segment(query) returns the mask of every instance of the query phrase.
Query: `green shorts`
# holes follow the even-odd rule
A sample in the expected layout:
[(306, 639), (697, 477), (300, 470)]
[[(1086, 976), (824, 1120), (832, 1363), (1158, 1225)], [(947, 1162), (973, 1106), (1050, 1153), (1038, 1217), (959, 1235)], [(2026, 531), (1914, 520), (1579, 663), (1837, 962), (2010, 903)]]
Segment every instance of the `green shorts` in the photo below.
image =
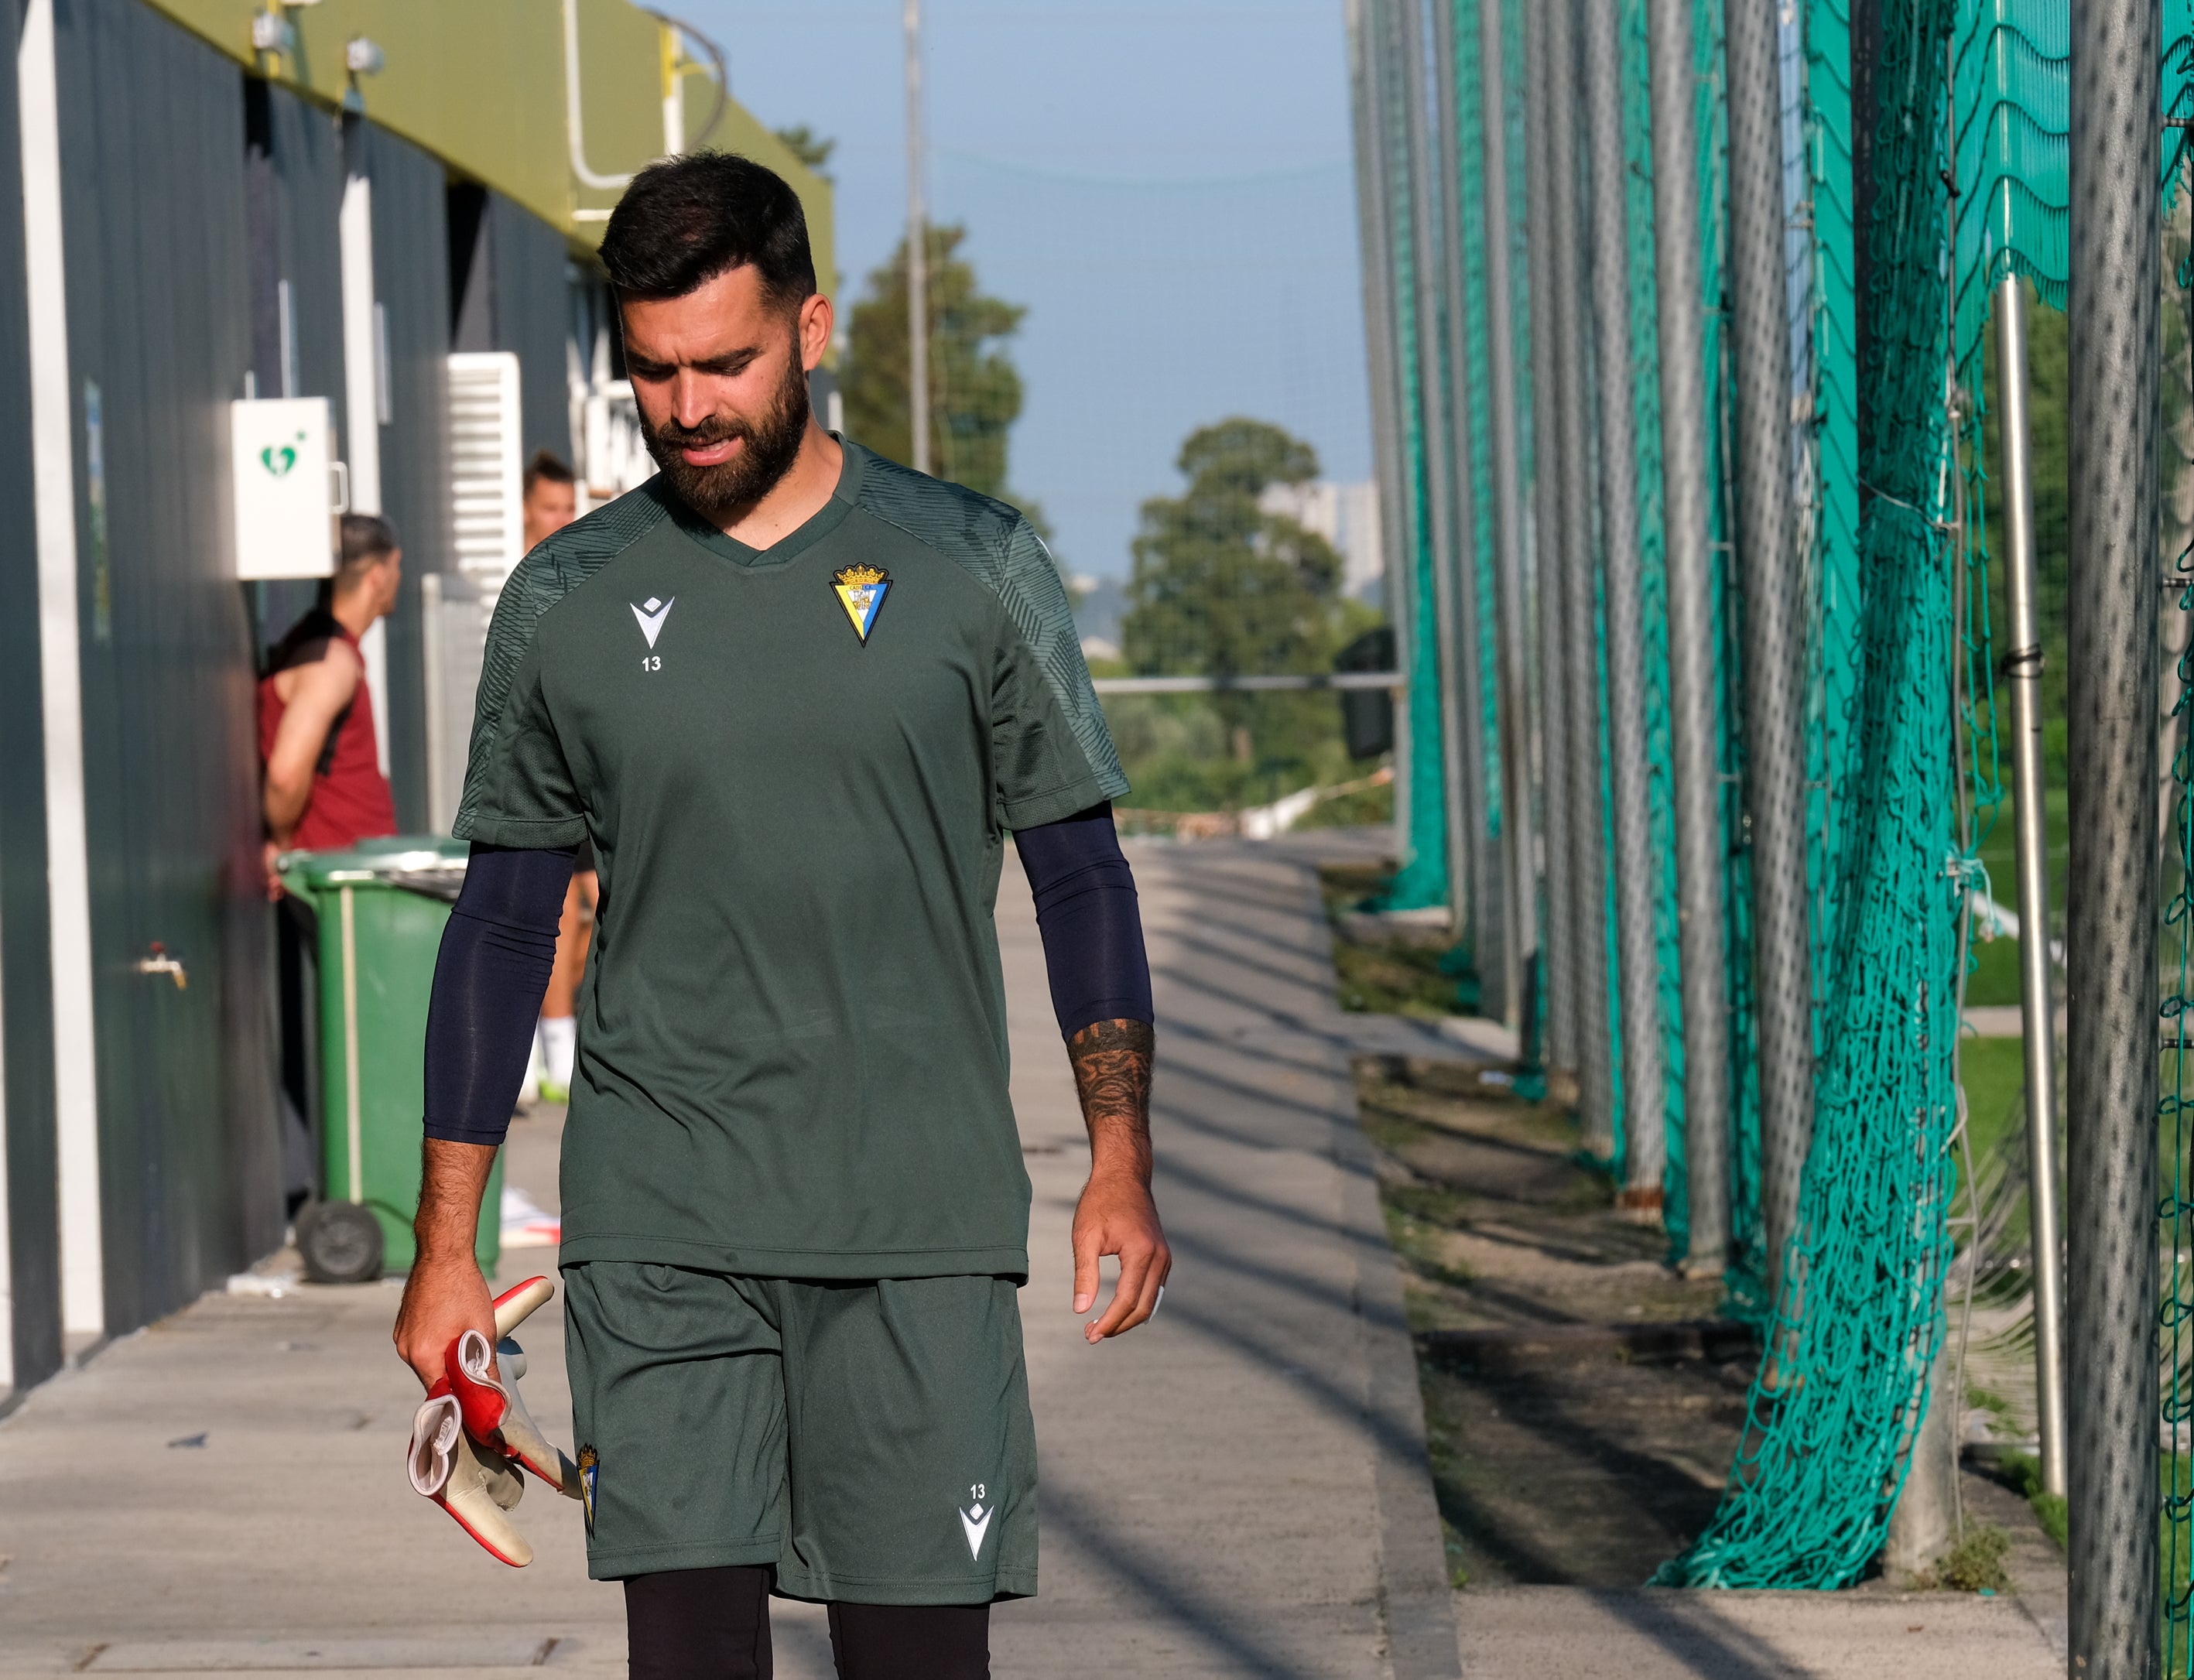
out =
[(1014, 1283), (985, 1276), (871, 1282), (795, 1281), (735, 1276), (644, 1262), (593, 1261), (566, 1268), (567, 1356), (587, 1513), (589, 1575), (602, 1580), (712, 1566), (774, 1565), (778, 1591), (794, 1597), (877, 1604), (975, 1603), (1037, 1591), (1037, 1465)]

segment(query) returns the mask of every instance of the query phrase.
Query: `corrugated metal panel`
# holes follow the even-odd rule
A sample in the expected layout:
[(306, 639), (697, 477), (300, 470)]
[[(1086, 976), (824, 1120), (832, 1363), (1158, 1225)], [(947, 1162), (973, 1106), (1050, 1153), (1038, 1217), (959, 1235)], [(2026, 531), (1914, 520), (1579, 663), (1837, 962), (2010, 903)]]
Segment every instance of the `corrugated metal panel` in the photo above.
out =
[[(83, 693), (106, 1270), (106, 1327), (117, 1333), (173, 1309), (279, 1241), (281, 1222), (266, 998), (266, 909), (258, 894), (258, 769), (252, 715), (253, 647), (242, 589), (231, 580), (226, 405), (242, 392), (250, 348), (242, 82), (234, 65), (134, 0), (78, 0), (56, 9), (72, 381), (77, 404)], [(189, 989), (135, 969), (156, 940), (188, 968)]]
[(528, 460), (540, 449), (548, 448), (568, 463), (571, 459), (567, 345), (573, 330), (567, 243), (560, 232), (503, 195), (490, 192), (487, 213), (494, 237), (495, 348), (516, 353), (521, 363), (521, 456)]
[[(11, 441), (0, 453), (0, 716), (11, 721), (0, 733), (0, 1146), (6, 1150), (8, 1264), (12, 1287), (13, 1382), (25, 1387), (58, 1369), (62, 1353), (59, 1272), (51, 989), (37, 605), (30, 455), (20, 441), (30, 435), (23, 234), (19, 191), (0, 194), (0, 436)], [(21, 180), (16, 77), (0, 76), (0, 180), (17, 184)]]
[(445, 172), (439, 163), (417, 146), (374, 125), (353, 120), (346, 140), (372, 183), (375, 293), (385, 315), (389, 398), (381, 433), (382, 505), (404, 540), (406, 572), (402, 603), (388, 622), (390, 769), (400, 827), (422, 832), (429, 822), (420, 576), (455, 570), (449, 471), (450, 442), (446, 366), (451, 315)]

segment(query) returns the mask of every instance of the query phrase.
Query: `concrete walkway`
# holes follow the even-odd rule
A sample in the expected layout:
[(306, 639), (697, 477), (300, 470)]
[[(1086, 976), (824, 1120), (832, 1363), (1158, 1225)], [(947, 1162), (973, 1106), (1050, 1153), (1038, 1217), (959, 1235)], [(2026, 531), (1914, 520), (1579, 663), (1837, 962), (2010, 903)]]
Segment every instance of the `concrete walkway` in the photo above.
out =
[[(1008, 866), (1000, 915), (1023, 1145), (1035, 1189), (1031, 1281), (1022, 1299), (1043, 1471), (1042, 1595), (994, 1615), (995, 1671), (1002, 1677), (1284, 1677), (1416, 1680), (1458, 1674), (1763, 1677), (1894, 1671), (2016, 1680), (2048, 1671), (2030, 1625), (2011, 1602), (1878, 1600), (1862, 1608), (1818, 1596), (1450, 1592), (1425, 1456), (1416, 1371), (1366, 1144), (1356, 1125), (1348, 1057), (1403, 1030), (1339, 1014), (1309, 853), (1335, 841), (1141, 847), (1135, 854), (1158, 989), (1162, 1045), (1156, 1113), (1160, 1202), (1177, 1255), (1163, 1313), (1145, 1331), (1091, 1350), (1070, 1315), (1066, 1230), (1088, 1159), (1019, 871)], [(394, 1287), (211, 1297), (38, 1390), (0, 1428), (0, 1676), (142, 1672), (375, 1675), (492, 1680), (540, 1667), (602, 1676), (623, 1673), (621, 1592), (585, 1581), (577, 1510), (533, 1488), (517, 1515), (539, 1555), (520, 1572), (497, 1566), (405, 1487), (399, 1463), (416, 1389), (388, 1349)], [(557, 1314), (528, 1326), (528, 1396), (552, 1434), (569, 1437)], [(780, 1603), (775, 1620), (778, 1675), (818, 1680), (830, 1672), (818, 1612)], [(555, 1122), (521, 1121), (508, 1152), (509, 1180), (554, 1205)], [(505, 1280), (554, 1270), (549, 1250), (508, 1255)]]

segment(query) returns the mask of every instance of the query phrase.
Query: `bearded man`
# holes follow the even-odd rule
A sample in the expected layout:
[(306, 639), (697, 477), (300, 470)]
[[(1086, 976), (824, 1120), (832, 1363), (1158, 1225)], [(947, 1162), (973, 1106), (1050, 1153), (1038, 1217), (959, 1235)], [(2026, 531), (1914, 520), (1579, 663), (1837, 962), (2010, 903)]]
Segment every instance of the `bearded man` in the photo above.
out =
[(806, 382), (832, 336), (796, 195), (752, 161), (706, 152), (656, 163), (632, 181), (602, 244), (657, 479), (545, 540), (519, 566), (495, 611), (457, 832), (474, 853), (438, 965), (427, 1044), (426, 1177), (396, 1345), (429, 1385), (462, 1331), (492, 1335), (490, 1293), (472, 1258), (480, 1195), (520, 1083), (577, 845), (591, 841), (601, 880), (563, 1150), (561, 1264), (591, 1574), (624, 1581), (635, 1677), (766, 1676), (769, 1592), (824, 1602), (845, 1680), (969, 1680), (986, 1674), (989, 1604), (1037, 1591), (1036, 1462), (1015, 1289), (1025, 1281), (1028, 1188), (1008, 1093), (1005, 1005), (992, 909), (1008, 834), (1035, 892), (1054, 1003), (1080, 1090), (1094, 1156), (1073, 1225), (1075, 1312), (1098, 1307), (1100, 1256), (1120, 1257), (1115, 1293), (1083, 1328), (1093, 1345), (1141, 1324), (1157, 1307), (1170, 1260), (1150, 1191), (1151, 989), (1134, 894), (1108, 803), (1126, 790), (1051, 558), (1014, 508), (885, 461), (814, 422)]

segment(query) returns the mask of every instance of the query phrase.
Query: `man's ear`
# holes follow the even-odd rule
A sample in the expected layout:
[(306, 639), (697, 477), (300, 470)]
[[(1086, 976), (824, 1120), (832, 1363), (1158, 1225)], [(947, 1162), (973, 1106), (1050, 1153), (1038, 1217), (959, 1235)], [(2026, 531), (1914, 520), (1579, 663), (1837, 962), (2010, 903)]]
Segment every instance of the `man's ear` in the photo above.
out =
[(830, 346), (835, 318), (830, 298), (818, 292), (809, 295), (800, 307), (797, 324), (802, 368), (811, 373), (819, 366)]

